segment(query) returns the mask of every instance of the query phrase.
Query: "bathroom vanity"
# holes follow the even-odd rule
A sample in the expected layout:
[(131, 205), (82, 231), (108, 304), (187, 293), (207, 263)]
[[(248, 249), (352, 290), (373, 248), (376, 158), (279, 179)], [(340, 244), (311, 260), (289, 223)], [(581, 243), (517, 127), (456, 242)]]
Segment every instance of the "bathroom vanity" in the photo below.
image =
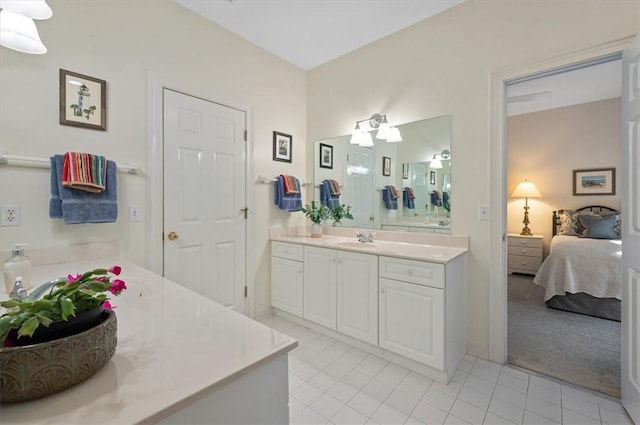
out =
[(374, 243), (359, 242), (349, 229), (331, 230), (336, 235), (317, 238), (278, 235), (274, 230), (271, 236), (271, 304), (277, 314), (356, 346), (371, 353), (385, 357), (443, 382), (448, 382), (465, 354), (466, 270), (466, 255), (469, 239), (465, 237), (419, 234), (407, 234), (404, 239), (401, 233), (378, 231)]
[(86, 381), (57, 394), (27, 402), (1, 405), (2, 424), (68, 424), (77, 423), (122, 424), (145, 423), (175, 424), (246, 423), (277, 424), (288, 423), (288, 352), (297, 346), (297, 341), (160, 276), (128, 262), (108, 260), (77, 262), (36, 267), (33, 271), (34, 282), (45, 282), (54, 278), (116, 264), (122, 265), (122, 277), (128, 288), (120, 297), (112, 297), (118, 323), (118, 342), (115, 355), (102, 370)]

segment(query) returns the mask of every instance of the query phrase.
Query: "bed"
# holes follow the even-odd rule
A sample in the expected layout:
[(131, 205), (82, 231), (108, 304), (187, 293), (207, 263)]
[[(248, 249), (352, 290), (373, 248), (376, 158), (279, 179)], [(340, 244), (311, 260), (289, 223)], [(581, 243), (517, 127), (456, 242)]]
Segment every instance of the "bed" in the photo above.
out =
[(545, 301), (548, 307), (614, 320), (620, 321), (621, 275), (621, 243), (619, 233), (619, 212), (613, 208), (598, 206), (590, 206), (574, 210), (559, 210), (553, 212), (553, 236), (548, 257), (543, 262), (534, 279), (535, 283), (545, 288)]

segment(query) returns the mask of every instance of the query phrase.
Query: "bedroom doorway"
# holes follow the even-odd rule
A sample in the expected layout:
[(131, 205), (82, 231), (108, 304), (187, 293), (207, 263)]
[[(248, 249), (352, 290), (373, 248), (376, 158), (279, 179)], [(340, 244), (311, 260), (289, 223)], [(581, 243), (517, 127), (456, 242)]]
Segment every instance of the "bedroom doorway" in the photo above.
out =
[[(620, 190), (614, 195), (578, 196), (573, 193), (574, 170), (605, 168), (614, 168), (620, 172), (621, 108), (621, 53), (616, 53), (506, 81), (506, 112), (505, 122), (506, 160), (506, 261), (508, 270), (506, 296), (506, 362), (545, 375), (615, 397), (620, 397), (620, 322), (549, 308), (545, 305), (545, 288), (535, 283), (534, 278), (540, 266), (549, 254), (552, 236), (552, 211), (560, 209), (576, 209), (589, 205), (602, 205), (620, 211), (622, 202)], [(521, 236), (525, 200), (511, 196), (518, 183), (526, 180), (534, 182), (542, 198), (528, 199), (528, 216), (533, 236)], [(575, 92), (567, 93), (573, 87)]]

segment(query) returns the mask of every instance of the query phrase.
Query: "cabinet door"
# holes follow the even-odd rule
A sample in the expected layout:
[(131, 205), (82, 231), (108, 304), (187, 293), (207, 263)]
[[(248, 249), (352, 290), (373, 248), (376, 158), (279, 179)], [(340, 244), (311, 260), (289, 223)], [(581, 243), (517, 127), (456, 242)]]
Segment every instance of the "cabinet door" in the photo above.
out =
[(331, 329), (336, 330), (336, 251), (334, 250), (304, 246), (304, 318)]
[(299, 261), (295, 261), (276, 257), (272, 257), (271, 264), (271, 305), (284, 311), (302, 317), (303, 315), (303, 263)]
[(378, 345), (378, 257), (374, 255), (337, 251), (337, 330), (343, 333), (375, 345)]
[(380, 314), (379, 345), (384, 348), (396, 353), (426, 364), (440, 370), (444, 370), (444, 290), (382, 278), (380, 278), (379, 310)]

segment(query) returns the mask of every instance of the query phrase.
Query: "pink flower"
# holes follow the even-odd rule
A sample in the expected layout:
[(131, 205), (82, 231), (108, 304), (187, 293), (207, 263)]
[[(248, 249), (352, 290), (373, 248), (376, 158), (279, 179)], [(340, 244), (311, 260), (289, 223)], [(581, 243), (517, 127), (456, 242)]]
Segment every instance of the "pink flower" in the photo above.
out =
[(103, 305), (104, 309), (111, 310), (114, 308), (107, 299), (106, 301), (104, 301)]
[(117, 265), (115, 265), (110, 268), (107, 270), (111, 273), (115, 275), (120, 275), (121, 271), (121, 267)]
[(100, 276), (95, 279), (95, 280), (100, 282), (104, 282), (104, 278), (105, 280), (104, 276)]
[(82, 275), (81, 274), (77, 274), (74, 278), (71, 274), (68, 274), (67, 279), (68, 283), (71, 283), (80, 280), (80, 279)]
[(126, 289), (127, 289), (126, 285), (124, 281), (119, 279), (114, 279), (109, 288), (109, 291), (115, 295), (119, 295), (120, 292)]

